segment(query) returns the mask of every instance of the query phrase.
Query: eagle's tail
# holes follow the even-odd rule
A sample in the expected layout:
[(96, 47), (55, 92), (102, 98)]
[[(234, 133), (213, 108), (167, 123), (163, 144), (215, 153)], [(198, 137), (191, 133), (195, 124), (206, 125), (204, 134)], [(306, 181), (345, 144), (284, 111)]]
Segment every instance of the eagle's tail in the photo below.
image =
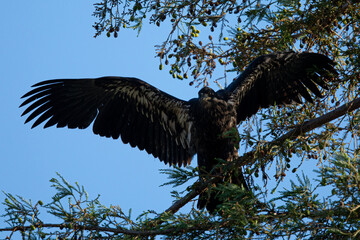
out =
[(216, 190), (217, 185), (220, 183), (228, 182), (239, 186), (243, 188), (249, 192), (249, 188), (247, 183), (241, 170), (240, 168), (236, 173), (232, 173), (229, 177), (228, 179), (222, 179), (218, 181), (220, 182), (214, 183), (214, 188), (209, 191), (205, 191), (200, 194), (197, 206), (199, 209), (203, 209), (205, 207), (211, 213), (212, 213), (216, 210), (218, 210), (218, 206), (226, 201), (226, 199), (220, 198), (219, 195), (223, 192), (219, 190)]

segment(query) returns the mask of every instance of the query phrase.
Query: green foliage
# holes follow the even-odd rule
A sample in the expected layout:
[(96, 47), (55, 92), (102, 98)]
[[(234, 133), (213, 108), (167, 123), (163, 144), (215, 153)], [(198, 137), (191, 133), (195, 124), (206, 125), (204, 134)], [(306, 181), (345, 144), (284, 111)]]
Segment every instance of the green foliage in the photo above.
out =
[(197, 168), (194, 168), (190, 166), (188, 166), (184, 168), (175, 167), (172, 169), (162, 169), (161, 168), (160, 173), (169, 175), (168, 176), (168, 179), (170, 179), (170, 181), (163, 184), (160, 186), (170, 185), (174, 185), (172, 186), (177, 187), (184, 184), (192, 179), (197, 178), (198, 176)]
[[(99, 19), (94, 25), (96, 32), (95, 36), (99, 36), (103, 32), (116, 35), (123, 28), (131, 28), (140, 31), (145, 21), (160, 27), (171, 25), (168, 37), (157, 49), (157, 55), (162, 63), (170, 66), (170, 74), (177, 72), (194, 77), (190, 84), (206, 82), (212, 75), (218, 63), (226, 71), (240, 71), (252, 60), (257, 56), (274, 51), (293, 49), (293, 50), (306, 51), (312, 50), (324, 53), (336, 59), (342, 65), (359, 65), (359, 33), (359, 5), (345, 0), (333, 2), (329, 1), (217, 1), (210, 0), (200, 1), (182, 1), (168, 0), (164, 1), (152, 0), (148, 1), (134, 0), (105, 0), (95, 4), (94, 16)], [(226, 72), (220, 79), (226, 78)]]
[[(297, 239), (320, 239), (339, 238), (356, 239), (359, 235), (360, 224), (359, 220), (360, 216), (360, 162), (359, 158), (351, 158), (344, 153), (335, 154), (329, 165), (318, 171), (318, 181), (313, 185), (305, 175), (297, 176), (297, 181), (292, 181), (290, 189), (285, 189), (279, 192), (279, 196), (269, 200), (262, 197), (263, 193), (259, 193), (255, 196), (234, 185), (226, 183), (218, 186), (218, 190), (224, 191), (222, 197), (232, 199), (221, 206), (217, 215), (210, 215), (206, 212), (197, 210), (193, 208), (187, 213), (171, 214), (167, 212), (159, 213), (148, 211), (135, 218), (130, 214), (125, 214), (119, 206), (113, 206), (107, 207), (100, 204), (99, 198), (89, 200), (84, 189), (77, 184), (72, 185), (60, 176), (51, 180), (52, 186), (57, 192), (50, 203), (44, 205), (39, 201), (35, 204), (20, 197), (16, 197), (7, 193), (5, 201), (6, 211), (4, 215), (9, 226), (1, 231), (20, 231), (24, 239), (49, 238), (60, 238), (97, 239), (101, 238), (116, 239), (125, 239), (150, 238), (156, 235), (163, 235), (170, 239), (270, 239), (293, 236)], [(39, 216), (41, 211), (47, 211), (57, 218), (57, 223), (49, 224), (44, 222)], [(166, 172), (172, 177), (177, 176), (181, 178), (181, 174), (176, 170)], [(189, 169), (182, 172), (186, 176), (193, 176), (193, 170)]]

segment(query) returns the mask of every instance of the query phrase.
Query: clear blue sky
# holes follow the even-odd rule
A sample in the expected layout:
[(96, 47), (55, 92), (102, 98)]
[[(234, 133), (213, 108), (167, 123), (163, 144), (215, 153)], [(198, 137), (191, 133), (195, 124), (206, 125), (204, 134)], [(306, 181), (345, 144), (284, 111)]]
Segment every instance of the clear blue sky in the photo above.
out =
[[(41, 127), (32, 129), (30, 124), (23, 125), (25, 118), (20, 117), (23, 110), (18, 108), (21, 102), (20, 97), (29, 90), (31, 85), (43, 80), (58, 78), (100, 77), (108, 75), (138, 77), (167, 92), (182, 99), (189, 99), (197, 95), (198, 90), (184, 82), (172, 79), (166, 70), (158, 71), (159, 60), (154, 58), (155, 50), (154, 45), (162, 42), (166, 35), (166, 30), (146, 25), (138, 38), (137, 32), (130, 30), (122, 31), (117, 39), (108, 38), (104, 35), (94, 39), (94, 30), (91, 26), (94, 22), (92, 1), (83, 0), (79, 1), (62, 0), (50, 1), (36, 0), (38, 1), (3, 1), (2, 6), (3, 12), (0, 16), (1, 20), (0, 56), (1, 76), (0, 101), (2, 112), (0, 119), (1, 135), (0, 142), (1, 156), (0, 179), (0, 190), (32, 199), (48, 202), (54, 193), (50, 186), (49, 180), (59, 172), (71, 183), (77, 181), (84, 186), (92, 197), (101, 196), (100, 200), (107, 205), (119, 205), (126, 211), (131, 207), (136, 214), (148, 209), (162, 211), (171, 205), (170, 187), (159, 187), (166, 179), (164, 175), (159, 174), (158, 169), (166, 167), (163, 163), (144, 152), (124, 144), (119, 140), (106, 139), (93, 134), (91, 128), (84, 130), (74, 130), (51, 128), (45, 130)], [(1, 205), (0, 214), (4, 212)], [(4, 196), (0, 195), (3, 202)]]
[[(3, 1), (1, 18), (0, 79), (1, 83), (0, 94), (0, 101), (2, 112), (0, 119), (1, 134), (0, 143), (1, 162), (0, 173), (0, 190), (25, 197), (34, 201), (41, 200), (46, 203), (55, 192), (50, 186), (49, 180), (58, 172), (71, 183), (76, 181), (83, 185), (92, 198), (101, 195), (100, 200), (105, 205), (119, 205), (125, 212), (132, 208), (135, 216), (150, 208), (161, 212), (171, 205), (170, 187), (159, 187), (167, 178), (159, 173), (158, 169), (165, 168), (165, 165), (145, 152), (124, 144), (119, 140), (106, 139), (93, 134), (91, 129), (83, 130), (74, 130), (51, 128), (45, 130), (40, 127), (32, 129), (30, 124), (23, 125), (25, 118), (20, 117), (23, 110), (18, 108), (21, 102), (20, 97), (29, 90), (31, 85), (43, 80), (61, 78), (99, 77), (108, 75), (137, 77), (179, 98), (186, 100), (197, 96), (198, 89), (189, 86), (187, 82), (172, 79), (166, 70), (158, 71), (159, 60), (155, 58), (155, 45), (160, 43), (165, 39), (168, 29), (145, 25), (139, 37), (135, 31), (127, 30), (121, 31), (117, 39), (109, 38), (103, 35), (95, 39), (92, 25), (96, 19), (92, 15), (94, 1), (82, 0), (56, 0), (50, 1), (34, 0), (32, 1)], [(4, 195), (0, 195), (0, 200), (4, 201)], [(0, 215), (4, 207), (0, 206)], [(2, 221), (0, 227), (4, 226)]]

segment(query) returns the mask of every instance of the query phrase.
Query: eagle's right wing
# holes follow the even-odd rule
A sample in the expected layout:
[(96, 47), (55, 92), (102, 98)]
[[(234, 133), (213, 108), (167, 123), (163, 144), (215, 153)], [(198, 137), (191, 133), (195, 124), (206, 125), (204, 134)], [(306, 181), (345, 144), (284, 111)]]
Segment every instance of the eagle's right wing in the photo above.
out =
[(93, 129), (95, 134), (116, 139), (120, 136), (124, 143), (129, 143), (133, 147), (137, 146), (141, 150), (145, 149), (150, 154), (171, 165), (188, 165), (195, 153), (192, 142), (191, 130), (193, 123), (189, 114), (189, 103), (176, 98), (136, 78), (110, 77), (104, 77), (93, 79), (61, 79), (44, 81), (34, 85), (35, 89), (22, 96), (27, 99), (19, 107), (31, 103), (22, 115), (32, 112), (25, 121), (27, 122), (37, 118), (32, 127), (36, 126), (46, 121), (44, 128), (55, 125), (59, 127), (77, 128), (82, 129), (87, 128), (94, 120)]
[(317, 86), (318, 85), (327, 90), (327, 82), (331, 80), (336, 73), (334, 67), (335, 63), (327, 57), (321, 54), (315, 53), (310, 53), (280, 52), (272, 54), (261, 56), (255, 59), (236, 80), (233, 81), (223, 92), (228, 95), (229, 99), (237, 105), (237, 122), (244, 120), (257, 112), (260, 107), (265, 108), (274, 105), (288, 104), (294, 102), (301, 103), (301, 97), (312, 103), (312, 98), (310, 95), (310, 91), (318, 97), (322, 96)]

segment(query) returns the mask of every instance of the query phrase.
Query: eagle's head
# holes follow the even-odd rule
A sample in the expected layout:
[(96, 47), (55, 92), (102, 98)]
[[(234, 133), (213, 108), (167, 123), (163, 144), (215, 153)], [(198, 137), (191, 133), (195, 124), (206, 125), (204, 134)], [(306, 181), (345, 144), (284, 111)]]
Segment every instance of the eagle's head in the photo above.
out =
[(198, 92), (199, 98), (203, 99), (212, 98), (216, 95), (215, 91), (212, 89), (208, 87), (205, 87), (203, 88)]

